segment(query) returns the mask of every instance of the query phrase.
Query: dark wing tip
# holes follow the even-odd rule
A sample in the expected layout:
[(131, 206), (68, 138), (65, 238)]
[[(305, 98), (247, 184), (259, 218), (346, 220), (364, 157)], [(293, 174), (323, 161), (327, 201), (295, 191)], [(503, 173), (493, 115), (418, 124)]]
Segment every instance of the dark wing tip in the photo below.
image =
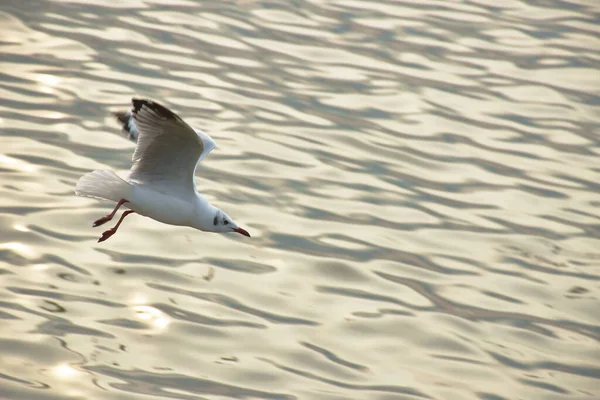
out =
[(128, 122), (131, 115), (127, 112), (116, 112), (112, 114), (117, 118), (117, 120), (120, 122), (124, 125), (124, 129), (127, 129)]
[(151, 100), (134, 98), (132, 100), (133, 108), (132, 113), (136, 114), (141, 110), (143, 106), (145, 106), (156, 114), (162, 118), (169, 119), (178, 119), (177, 115), (165, 107)]
[(130, 124), (130, 120), (132, 116), (133, 115), (129, 112), (115, 112), (113, 114), (122, 125), (122, 129), (130, 134), (132, 134), (132, 125)]
[(127, 137), (131, 140), (135, 142), (138, 136), (138, 132), (133, 121), (132, 122), (132, 117), (133, 117), (131, 112), (114, 112), (113, 114), (116, 118), (122, 125), (122, 130), (127, 133)]

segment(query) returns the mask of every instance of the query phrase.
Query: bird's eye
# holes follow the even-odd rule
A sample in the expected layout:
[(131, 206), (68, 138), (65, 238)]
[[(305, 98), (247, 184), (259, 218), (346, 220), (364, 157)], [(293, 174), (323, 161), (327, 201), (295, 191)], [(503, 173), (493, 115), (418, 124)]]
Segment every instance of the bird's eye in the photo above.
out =
[(228, 220), (224, 220), (223, 223), (224, 225), (228, 225), (229, 223), (229, 221)]

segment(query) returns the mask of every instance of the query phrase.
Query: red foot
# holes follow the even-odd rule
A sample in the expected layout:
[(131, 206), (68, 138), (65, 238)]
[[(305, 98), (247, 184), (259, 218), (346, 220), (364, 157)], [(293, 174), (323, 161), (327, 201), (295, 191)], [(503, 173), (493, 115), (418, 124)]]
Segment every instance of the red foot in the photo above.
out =
[(96, 227), (101, 225), (109, 221), (113, 218), (117, 211), (124, 203), (128, 203), (129, 201), (125, 199), (120, 199), (111, 213), (97, 220), (93, 223), (93, 227)]
[(93, 227), (97, 227), (109, 221), (113, 218), (113, 216), (109, 214), (97, 220), (93, 223)]
[(99, 238), (98, 243), (106, 240), (116, 233), (116, 229), (115, 228), (111, 228), (104, 232), (103, 233), (101, 237)]

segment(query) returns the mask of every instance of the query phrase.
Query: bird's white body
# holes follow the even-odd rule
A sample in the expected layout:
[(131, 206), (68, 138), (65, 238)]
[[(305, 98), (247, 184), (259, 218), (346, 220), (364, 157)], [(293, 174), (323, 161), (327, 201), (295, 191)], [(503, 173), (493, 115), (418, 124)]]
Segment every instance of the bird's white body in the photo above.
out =
[(199, 201), (201, 197), (183, 198), (169, 195), (153, 189), (152, 187), (142, 184), (132, 184), (129, 203), (124, 204), (126, 207), (142, 215), (146, 216), (163, 223), (182, 226), (191, 226), (198, 229), (208, 231), (211, 224), (206, 224), (206, 226), (200, 226), (195, 220), (197, 215), (203, 211), (204, 207), (208, 206), (208, 203)]
[[(205, 132), (192, 128), (171, 111), (156, 103), (148, 100), (133, 99), (134, 109), (129, 113), (121, 113), (117, 115), (129, 137), (138, 143), (133, 156), (133, 164), (126, 181), (112, 171), (98, 170), (84, 175), (77, 184), (75, 191), (77, 195), (111, 200), (119, 203), (113, 213), (97, 221), (94, 226), (102, 224), (111, 219), (121, 204), (137, 213), (167, 224), (191, 227), (208, 232), (229, 232), (233, 231), (249, 236), (245, 230), (240, 228), (221, 210), (213, 206), (197, 191), (195, 183), (195, 170), (199, 162), (217, 146), (214, 140)], [(115, 233), (125, 214), (114, 228), (104, 233), (101, 242)]]

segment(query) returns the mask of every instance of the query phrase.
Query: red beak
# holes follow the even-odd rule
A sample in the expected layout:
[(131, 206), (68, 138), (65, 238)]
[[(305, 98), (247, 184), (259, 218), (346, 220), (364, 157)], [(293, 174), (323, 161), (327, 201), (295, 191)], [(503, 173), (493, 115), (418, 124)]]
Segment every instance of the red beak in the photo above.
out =
[(234, 228), (233, 231), (234, 231), (248, 237), (251, 237), (249, 233), (245, 230), (242, 228), (241, 228), (237, 227), (239, 228)]

